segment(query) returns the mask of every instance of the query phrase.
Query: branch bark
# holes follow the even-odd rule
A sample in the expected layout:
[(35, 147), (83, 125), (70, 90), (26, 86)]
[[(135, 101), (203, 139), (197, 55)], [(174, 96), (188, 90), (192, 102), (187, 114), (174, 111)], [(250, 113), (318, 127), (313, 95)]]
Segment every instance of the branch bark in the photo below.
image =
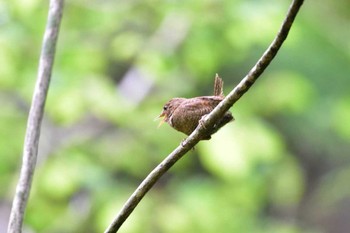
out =
[(200, 141), (201, 135), (205, 135), (206, 131), (212, 128), (215, 123), (226, 113), (241, 96), (243, 96), (260, 76), (268, 66), (276, 55), (278, 51), (287, 37), (296, 16), (300, 8), (304, 1), (302, 0), (293, 0), (290, 6), (285, 19), (279, 31), (271, 44), (256, 64), (242, 80), (226, 97), (211, 113), (207, 115), (203, 121), (191, 135), (187, 138), (170, 154), (147, 176), (130, 197), (112, 222), (105, 231), (105, 233), (113, 233), (118, 231), (121, 226), (145, 195), (165, 172), (169, 169), (192, 148)]
[(19, 180), (16, 189), (16, 191), (12, 206), (8, 228), (8, 233), (20, 233), (22, 229), (24, 215), (29, 195), (36, 164), (37, 158), (38, 145), (40, 136), (40, 129), (43, 116), (46, 99), (50, 81), (54, 59), (56, 46), (63, 9), (64, 0), (51, 0), (49, 9), (48, 18), (43, 41), (38, 70), (38, 75), (34, 91), (31, 108), (29, 113), (26, 132), (23, 151), (23, 160)]

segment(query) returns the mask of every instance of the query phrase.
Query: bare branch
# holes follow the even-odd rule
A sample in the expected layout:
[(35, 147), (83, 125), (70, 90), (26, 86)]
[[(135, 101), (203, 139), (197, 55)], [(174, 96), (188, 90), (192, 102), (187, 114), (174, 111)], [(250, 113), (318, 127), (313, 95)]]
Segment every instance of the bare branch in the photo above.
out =
[(23, 158), (20, 176), (17, 186), (15, 196), (13, 202), (8, 228), (8, 233), (20, 233), (22, 229), (24, 214), (30, 192), (31, 185), (37, 159), (38, 144), (40, 135), (40, 129), (48, 90), (50, 81), (55, 52), (56, 45), (63, 9), (64, 0), (51, 0), (47, 23), (43, 41), (38, 70), (38, 75), (28, 119), (26, 132), (23, 151)]
[(289, 9), (286, 17), (277, 35), (269, 47), (251, 70), (243, 79), (227, 96), (204, 120), (191, 135), (154, 169), (144, 180), (129, 198), (105, 232), (106, 233), (113, 233), (117, 231), (132, 212), (141, 200), (163, 174), (171, 167), (186, 153), (199, 142), (201, 135), (206, 135), (206, 132), (212, 128), (213, 126), (225, 113), (242, 95), (246, 93), (271, 62), (282, 45), (288, 34), (296, 16), (304, 0), (294, 0)]

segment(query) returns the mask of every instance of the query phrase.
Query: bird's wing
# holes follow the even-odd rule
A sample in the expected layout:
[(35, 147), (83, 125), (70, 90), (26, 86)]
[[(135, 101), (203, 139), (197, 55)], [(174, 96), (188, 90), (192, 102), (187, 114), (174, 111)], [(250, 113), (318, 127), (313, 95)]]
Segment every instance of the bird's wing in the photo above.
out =
[(189, 99), (188, 100), (183, 102), (181, 106), (181, 109), (186, 109), (186, 112), (190, 114), (192, 112), (202, 116), (209, 113), (221, 102), (223, 98), (219, 96), (200, 96), (202, 97), (197, 97)]

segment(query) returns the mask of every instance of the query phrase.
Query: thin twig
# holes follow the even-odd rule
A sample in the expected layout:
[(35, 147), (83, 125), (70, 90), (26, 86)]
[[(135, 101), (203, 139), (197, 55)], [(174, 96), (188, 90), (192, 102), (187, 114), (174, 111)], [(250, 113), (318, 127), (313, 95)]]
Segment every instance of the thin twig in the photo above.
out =
[(20, 233), (22, 230), (23, 220), (28, 198), (30, 193), (31, 185), (37, 159), (38, 144), (40, 135), (40, 129), (48, 90), (49, 86), (54, 58), (57, 39), (63, 10), (63, 0), (51, 0), (47, 23), (41, 52), (38, 70), (38, 75), (28, 119), (23, 151), (23, 158), (20, 176), (17, 186), (15, 195), (12, 206), (8, 228), (8, 233)]
[(244, 93), (246, 93), (271, 62), (287, 37), (296, 16), (304, 0), (294, 0), (291, 4), (285, 19), (277, 35), (269, 47), (255, 65), (243, 79), (210, 114), (208, 114), (202, 122), (192, 134), (167, 157), (147, 176), (130, 197), (105, 232), (106, 233), (113, 233), (117, 231), (132, 212), (144, 196), (150, 190), (160, 177), (194, 146), (199, 142), (201, 135), (205, 135), (206, 131), (212, 128), (216, 121), (223, 116)]

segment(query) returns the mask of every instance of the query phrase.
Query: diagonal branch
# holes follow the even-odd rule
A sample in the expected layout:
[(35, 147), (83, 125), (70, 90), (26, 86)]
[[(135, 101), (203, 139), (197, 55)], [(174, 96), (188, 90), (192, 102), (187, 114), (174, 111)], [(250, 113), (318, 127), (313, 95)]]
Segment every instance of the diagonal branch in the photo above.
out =
[(117, 231), (132, 212), (145, 195), (165, 172), (169, 169), (183, 156), (200, 141), (201, 135), (205, 135), (207, 130), (212, 128), (214, 125), (237, 100), (244, 94), (245, 94), (254, 83), (268, 66), (276, 55), (278, 51), (287, 37), (296, 16), (304, 0), (293, 0), (288, 11), (285, 19), (277, 35), (269, 47), (255, 65), (243, 79), (210, 114), (207, 115), (203, 121), (191, 135), (159, 164), (143, 181), (130, 197), (105, 232), (106, 233), (113, 233)]
[(20, 176), (17, 186), (9, 221), (8, 228), (8, 233), (18, 233), (22, 232), (22, 227), (25, 209), (29, 195), (37, 159), (37, 155), (40, 132), (40, 128), (50, 81), (54, 58), (57, 39), (63, 10), (63, 4), (64, 0), (51, 0), (47, 23), (39, 62), (38, 75), (28, 119), (23, 151), (23, 159)]

